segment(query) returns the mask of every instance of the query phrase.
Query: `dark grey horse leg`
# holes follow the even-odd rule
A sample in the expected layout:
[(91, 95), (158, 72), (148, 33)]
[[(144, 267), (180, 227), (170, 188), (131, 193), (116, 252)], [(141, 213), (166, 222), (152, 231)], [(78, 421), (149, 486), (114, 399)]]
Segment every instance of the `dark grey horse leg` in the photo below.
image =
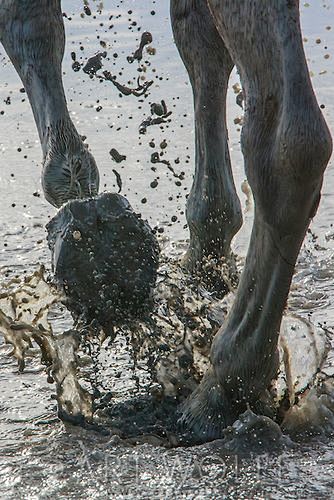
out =
[(247, 1), (243, 0), (208, 0), (220, 33), (240, 73), (246, 100), (246, 114), (242, 137), (242, 143), (247, 177), (255, 199), (255, 219), (245, 267), (241, 277), (235, 301), (227, 320), (214, 339), (211, 351), (211, 366), (198, 389), (184, 407), (184, 419), (201, 441), (222, 436), (222, 429), (233, 422), (248, 404), (256, 411), (263, 411), (268, 387), (277, 373), (277, 344), (282, 314), (285, 307), (296, 260), (308, 226), (317, 210), (324, 172), (332, 151), (331, 137), (314, 95), (303, 50), (299, 19), (298, 0)]
[(98, 172), (94, 159), (83, 143), (70, 118), (67, 108), (62, 81), (61, 67), (64, 50), (65, 36), (60, 0), (2, 0), (0, 10), (0, 40), (22, 81), (30, 101), (39, 135), (43, 153), (43, 166), (42, 183), (46, 199), (56, 207), (71, 199), (97, 195), (99, 180)]
[(231, 169), (226, 122), (226, 95), (229, 76), (234, 65), (212, 19), (206, 0), (171, 0), (171, 18), (175, 41), (190, 78), (193, 91), (195, 119), (195, 173), (192, 188), (188, 199), (186, 215), (190, 231), (190, 242), (185, 261), (189, 268), (200, 271), (208, 259), (213, 258), (219, 261), (222, 257), (228, 261), (231, 255), (230, 248), (231, 240), (242, 225), (242, 217), (240, 203), (236, 193)]
[(48, 238), (52, 256), (55, 279), (67, 296), (69, 308), (78, 320), (88, 323), (97, 319), (102, 326), (110, 330), (114, 322), (125, 315), (136, 314), (150, 304), (151, 289), (155, 283), (159, 250), (157, 242), (148, 225), (135, 214), (126, 200), (119, 195), (107, 193), (97, 196), (99, 176), (95, 161), (83, 143), (70, 118), (63, 89), (61, 67), (64, 52), (65, 36), (60, 0), (2, 0), (0, 7), (0, 39), (23, 83), (29, 98), (38, 130), (43, 153), (43, 187), (47, 200), (56, 206), (65, 205), (48, 224)]

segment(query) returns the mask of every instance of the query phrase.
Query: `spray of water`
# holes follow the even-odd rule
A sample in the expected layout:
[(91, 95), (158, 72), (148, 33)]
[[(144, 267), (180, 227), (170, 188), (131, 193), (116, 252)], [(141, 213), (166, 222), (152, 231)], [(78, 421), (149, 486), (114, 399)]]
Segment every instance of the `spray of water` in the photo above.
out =
[[(114, 329), (114, 335), (107, 338), (100, 326), (94, 323), (88, 325), (72, 324), (70, 329), (59, 333), (53, 331), (50, 321), (50, 310), (63, 304), (65, 299), (45, 278), (45, 271), (42, 267), (22, 281), (17, 278), (6, 283), (0, 297), (0, 330), (6, 343), (12, 346), (11, 354), (17, 359), (19, 370), (23, 372), (27, 358), (34, 353), (34, 346), (38, 346), (42, 362), (45, 366), (49, 382), (55, 382), (59, 416), (65, 420), (85, 425), (94, 421), (94, 416), (113, 417), (117, 414), (114, 403), (116, 394), (110, 375), (103, 376), (104, 367), (111, 364), (118, 343), (123, 337), (128, 353), (125, 364), (132, 364), (135, 382), (134, 393), (149, 394), (157, 401), (173, 401), (174, 406), (196, 387), (207, 367), (211, 341), (226, 316), (233, 297), (233, 291), (223, 299), (218, 299), (190, 277), (173, 259), (163, 257), (159, 270), (157, 284), (154, 294), (152, 311), (142, 318), (118, 324)], [(324, 369), (328, 352), (326, 333), (298, 317), (290, 315), (283, 319), (279, 344), (281, 364), (278, 379), (273, 382), (272, 391), (275, 398), (282, 427), (289, 432), (303, 432), (307, 429), (317, 432), (334, 430), (334, 391), (331, 377)], [(248, 412), (239, 426), (231, 428), (226, 435), (227, 441), (244, 435), (246, 429), (261, 428), (269, 425)], [(149, 411), (148, 407), (142, 408), (137, 404), (137, 411)]]

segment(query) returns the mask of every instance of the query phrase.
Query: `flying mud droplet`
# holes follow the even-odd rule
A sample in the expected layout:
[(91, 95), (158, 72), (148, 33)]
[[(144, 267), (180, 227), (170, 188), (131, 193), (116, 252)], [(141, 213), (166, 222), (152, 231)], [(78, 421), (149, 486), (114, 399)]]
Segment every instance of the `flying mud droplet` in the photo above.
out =
[(88, 4), (85, 4), (84, 7), (84, 12), (87, 16), (91, 16), (91, 10)]
[(74, 231), (73, 231), (72, 235), (74, 239), (78, 241), (81, 240), (82, 236), (80, 231), (76, 230)]
[[(158, 152), (155, 152), (151, 154), (151, 163), (155, 164), (159, 163), (167, 165), (169, 171), (170, 170), (171, 171), (174, 177), (179, 179), (180, 181), (177, 182), (179, 182), (184, 179), (184, 172), (181, 172), (181, 174), (177, 174), (174, 169), (171, 165), (169, 161), (161, 158)], [(167, 142), (166, 144), (165, 148), (167, 146)], [(162, 143), (163, 145), (165, 144), (163, 143)], [(181, 185), (181, 184), (182, 183), (178, 184)]]
[(167, 114), (168, 112), (168, 110), (166, 104), (164, 100), (160, 100), (162, 101), (159, 103), (152, 103), (151, 106), (151, 113), (152, 115), (155, 114), (158, 116), (163, 116)]
[[(146, 134), (147, 128), (150, 126), (157, 125), (169, 122), (171, 120), (167, 120), (172, 113), (171, 111), (168, 111), (166, 104), (164, 100), (162, 100), (161, 103), (152, 103), (151, 106), (151, 116), (150, 116), (143, 120), (139, 127), (139, 134)], [(157, 117), (153, 117), (153, 115), (157, 115)], [(153, 147), (155, 146), (150, 146)]]
[(99, 74), (96, 74), (97, 77), (110, 81), (122, 94), (126, 96), (133, 95), (136, 97), (140, 97), (146, 94), (146, 93), (149, 88), (153, 83), (153, 81), (148, 81), (143, 84), (140, 83), (140, 77), (137, 78), (137, 88), (132, 88), (128, 87), (122, 84), (117, 81), (115, 76), (112, 75), (110, 71), (104, 71), (103, 76)]
[(154, 56), (156, 53), (156, 48), (149, 46), (146, 49), (147, 53), (151, 56)]
[(109, 152), (109, 153), (112, 158), (116, 163), (120, 163), (125, 160), (126, 160), (126, 155), (123, 155), (118, 152), (115, 148), (112, 148)]
[(127, 57), (127, 61), (130, 63), (134, 62), (136, 59), (138, 62), (142, 60), (143, 54), (143, 50), (145, 46), (151, 43), (152, 43), (153, 39), (152, 34), (149, 32), (144, 32), (141, 37), (139, 48), (135, 51), (133, 55)]
[(118, 193), (120, 193), (122, 189), (122, 181), (121, 177), (119, 173), (116, 169), (112, 169), (112, 170), (115, 175), (117, 184), (119, 191), (118, 189)]
[(73, 71), (77, 72), (81, 70), (81, 66), (80, 62), (76, 60), (76, 54), (75, 52), (71, 52), (71, 57), (73, 61), (72, 67)]
[(100, 52), (95, 55), (89, 58), (86, 64), (84, 65), (83, 70), (86, 74), (93, 75), (95, 75), (99, 69), (100, 70), (103, 67), (102, 58), (106, 58), (107, 54), (107, 52)]

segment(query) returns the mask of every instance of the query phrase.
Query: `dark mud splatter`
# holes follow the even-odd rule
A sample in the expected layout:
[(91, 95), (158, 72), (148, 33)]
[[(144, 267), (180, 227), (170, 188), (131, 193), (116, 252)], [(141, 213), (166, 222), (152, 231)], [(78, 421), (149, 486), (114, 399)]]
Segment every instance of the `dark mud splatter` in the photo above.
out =
[(102, 59), (107, 57), (107, 52), (101, 52), (89, 58), (87, 62), (83, 67), (83, 71), (87, 74), (91, 75), (95, 75), (99, 69), (100, 70), (103, 66)]
[(121, 162), (126, 160), (126, 155), (123, 155), (118, 152), (115, 148), (112, 148), (109, 152), (109, 153), (113, 160), (117, 163), (121, 163)]
[(121, 318), (130, 318), (143, 308), (149, 307), (151, 291), (154, 286), (157, 274), (159, 251), (158, 243), (149, 226), (139, 215), (135, 213), (127, 200), (118, 194), (104, 193), (93, 199), (83, 200), (72, 200), (61, 208), (47, 226), (49, 247), (52, 253), (52, 267), (55, 274), (55, 280), (67, 297), (67, 306), (75, 317), (86, 325), (95, 319), (108, 330)]
[(152, 43), (153, 39), (152, 34), (149, 32), (144, 32), (141, 37), (139, 48), (135, 51), (133, 55), (127, 57), (127, 61), (130, 63), (134, 62), (136, 59), (139, 63), (142, 60), (144, 47), (149, 44)]
[(147, 81), (143, 83), (140, 82), (140, 77), (138, 77), (137, 82), (137, 88), (131, 88), (118, 82), (116, 79), (116, 76), (113, 76), (110, 71), (104, 71), (102, 76), (99, 74), (95, 75), (98, 77), (111, 82), (122, 94), (126, 96), (133, 95), (136, 97), (140, 97), (146, 94), (148, 89), (153, 83), (153, 81)]
[(119, 173), (116, 169), (112, 169), (113, 173), (115, 174), (117, 186), (118, 186), (118, 192), (119, 194), (122, 190), (122, 181), (121, 177)]

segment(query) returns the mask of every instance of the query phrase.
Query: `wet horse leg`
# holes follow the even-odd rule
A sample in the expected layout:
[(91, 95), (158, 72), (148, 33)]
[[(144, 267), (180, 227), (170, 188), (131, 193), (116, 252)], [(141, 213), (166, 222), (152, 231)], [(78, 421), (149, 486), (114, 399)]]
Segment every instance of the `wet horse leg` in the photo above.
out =
[(236, 193), (231, 169), (226, 122), (226, 95), (229, 76), (234, 65), (212, 19), (206, 0), (171, 0), (171, 18), (174, 36), (179, 52), (188, 72), (193, 92), (195, 120), (195, 173), (192, 187), (187, 203), (186, 215), (190, 231), (190, 241), (189, 248), (184, 260), (188, 268), (200, 272), (204, 270), (205, 276), (210, 282), (210, 266), (206, 265), (208, 260), (213, 259), (219, 262), (222, 258), (228, 261), (231, 257), (230, 245), (233, 237), (242, 225), (242, 219), (240, 203)]
[(61, 67), (65, 43), (65, 35), (60, 0), (2, 0), (0, 11), (0, 40), (22, 81), (31, 105), (39, 135), (43, 153), (43, 166), (42, 183), (46, 199), (55, 206), (60, 206), (69, 199), (85, 197), (97, 194), (99, 179), (97, 167), (94, 159), (83, 143), (69, 116), (62, 81)]
[(239, 71), (246, 99), (246, 113), (242, 136), (242, 146), (247, 177), (253, 192), (255, 203), (255, 217), (249, 249), (234, 304), (225, 323), (215, 337), (211, 351), (211, 366), (196, 391), (183, 407), (183, 421), (192, 429), (198, 440), (206, 440), (221, 437), (223, 428), (232, 423), (248, 404), (256, 411), (265, 411), (268, 386), (277, 373), (277, 344), (282, 314), (285, 307), (296, 260), (308, 226), (318, 207), (324, 172), (332, 151), (331, 138), (313, 92), (302, 44), (298, 0), (269, 0), (263, 1), (229, 0), (209, 0), (209, 5), (220, 33)]

